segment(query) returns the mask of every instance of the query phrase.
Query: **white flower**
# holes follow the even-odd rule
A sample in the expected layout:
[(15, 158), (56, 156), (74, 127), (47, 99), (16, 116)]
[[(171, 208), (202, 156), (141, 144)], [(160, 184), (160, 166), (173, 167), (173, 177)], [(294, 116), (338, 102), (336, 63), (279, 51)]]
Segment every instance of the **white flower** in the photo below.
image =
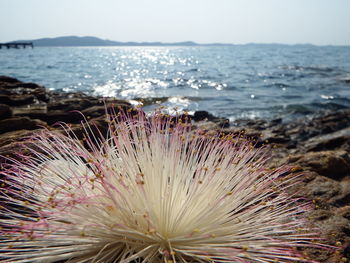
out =
[(190, 131), (190, 125), (158, 113), (149, 118), (140, 112), (133, 116), (129, 113), (110, 116), (108, 138), (90, 136), (90, 127), (85, 125), (86, 137), (83, 142), (76, 139), (74, 135), (64, 136), (55, 132), (45, 131), (32, 140), (35, 145), (23, 162), (16, 162), (1, 173), (8, 179), (2, 191), (4, 201), (1, 217), (0, 259), (4, 262), (93, 262), (97, 263), (128, 262), (287, 262), (302, 260), (296, 253), (296, 247), (310, 245), (313, 236), (301, 230), (304, 226), (303, 213), (306, 208), (300, 201), (287, 195), (284, 190), (294, 181), (285, 176), (288, 170), (284, 168), (273, 170), (267, 168), (265, 150), (254, 148), (249, 142), (230, 135), (220, 135), (212, 136)]

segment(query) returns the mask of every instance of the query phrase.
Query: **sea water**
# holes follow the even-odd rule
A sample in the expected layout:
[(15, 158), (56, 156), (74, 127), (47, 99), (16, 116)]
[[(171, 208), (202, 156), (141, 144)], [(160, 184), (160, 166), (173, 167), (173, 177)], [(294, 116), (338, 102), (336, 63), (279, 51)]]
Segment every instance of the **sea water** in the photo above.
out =
[(73, 92), (77, 91), (95, 95), (110, 96), (131, 100), (144, 98), (146, 103), (155, 103), (188, 111), (205, 110), (215, 115), (228, 118), (232, 121), (238, 118), (271, 118), (282, 117), (288, 119), (307, 114), (313, 114), (322, 110), (336, 110), (350, 107), (350, 46), (275, 45), (252, 45), (172, 47), (40, 47), (21, 49), (0, 49), (0, 74), (14, 77), (26, 82), (34, 82), (42, 85), (51, 90), (66, 92)]

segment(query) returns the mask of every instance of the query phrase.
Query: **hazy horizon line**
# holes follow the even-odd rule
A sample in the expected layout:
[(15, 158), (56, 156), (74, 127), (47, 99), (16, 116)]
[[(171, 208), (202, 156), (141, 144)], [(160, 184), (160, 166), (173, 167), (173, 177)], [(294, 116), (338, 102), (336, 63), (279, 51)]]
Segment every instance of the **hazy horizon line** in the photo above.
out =
[(35, 41), (43, 39), (52, 39), (69, 37), (86, 38), (96, 38), (105, 41), (109, 41), (121, 43), (130, 43), (141, 44), (146, 43), (144, 44), (151, 43), (167, 44), (188, 43), (192, 43), (195, 45), (251, 45), (284, 45), (293, 46), (297, 45), (320, 46), (330, 46), (345, 47), (349, 47), (350, 44), (321, 44), (307, 43), (309, 42), (304, 43), (298, 42), (294, 43), (272, 42), (249, 42), (239, 43), (217, 42), (199, 42), (192, 40), (187, 40), (170, 42), (160, 41), (127, 41), (113, 40), (106, 38), (88, 35), (64, 35), (62, 36), (48, 37), (44, 37), (29, 39), (25, 39), (16, 40), (1, 42), (2, 44), (7, 43), (11, 43), (23, 41)]

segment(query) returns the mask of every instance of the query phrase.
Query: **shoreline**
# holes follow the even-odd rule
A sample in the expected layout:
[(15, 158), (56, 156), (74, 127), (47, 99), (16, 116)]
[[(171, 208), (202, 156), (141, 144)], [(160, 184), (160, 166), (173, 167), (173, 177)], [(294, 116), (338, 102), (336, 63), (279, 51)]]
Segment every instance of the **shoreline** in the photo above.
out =
[[(218, 130), (225, 133), (241, 133), (255, 141), (257, 147), (262, 144), (268, 144), (273, 147), (271, 159), (271, 168), (278, 165), (287, 164), (294, 167), (296, 174), (303, 174), (301, 181), (296, 187), (300, 194), (313, 202), (316, 208), (311, 214), (309, 223), (320, 229), (322, 236), (327, 244), (339, 247), (339, 253), (315, 248), (305, 250), (309, 257), (320, 262), (347, 262), (342, 260), (347, 257), (350, 261), (350, 134), (350, 109), (325, 113), (309, 118), (305, 117), (285, 124), (282, 119), (266, 120), (238, 120), (230, 125), (226, 119), (217, 117), (205, 111), (198, 111), (190, 116), (193, 121), (193, 127), (207, 131)], [(10, 77), (0, 76), (0, 156), (12, 155), (14, 151), (21, 143), (21, 138), (28, 137), (42, 127), (53, 129), (58, 128), (57, 123), (64, 122), (71, 125), (73, 130), (79, 133), (80, 123), (83, 119), (82, 114), (92, 123), (102, 130), (106, 127), (105, 114), (106, 107), (121, 107), (125, 109), (133, 106), (126, 101), (113, 98), (104, 99), (100, 97), (89, 96), (82, 93), (62, 93), (49, 91), (44, 87), (34, 83), (25, 83)]]

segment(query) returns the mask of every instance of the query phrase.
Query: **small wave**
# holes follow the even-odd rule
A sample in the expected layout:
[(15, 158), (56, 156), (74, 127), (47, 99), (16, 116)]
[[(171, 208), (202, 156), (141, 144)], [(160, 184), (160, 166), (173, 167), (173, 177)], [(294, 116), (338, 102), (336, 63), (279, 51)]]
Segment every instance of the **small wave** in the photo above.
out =
[(284, 108), (286, 113), (295, 114), (299, 114), (303, 115), (310, 114), (314, 113), (320, 110), (339, 110), (349, 108), (346, 106), (338, 103), (332, 102), (321, 103), (319, 102), (312, 102), (314, 103), (304, 104), (292, 104), (288, 105)]
[(320, 105), (321, 110), (322, 109), (324, 108), (332, 110), (338, 110), (350, 108), (347, 106), (339, 103), (333, 102), (326, 102), (328, 103), (324, 103)]
[(284, 87), (284, 89), (292, 87), (291, 85), (283, 83), (277, 82), (273, 82), (275, 83), (271, 83), (264, 85), (264, 87), (269, 88), (277, 88), (281, 89), (281, 88), (283, 89)]
[(197, 102), (202, 100), (205, 99), (201, 97), (185, 96), (172, 96), (168, 97), (147, 97), (145, 98), (137, 97), (132, 100), (140, 102), (145, 106), (153, 105), (157, 104), (160, 105), (166, 102), (173, 102), (180, 101)]
[(335, 71), (335, 69), (331, 67), (321, 66), (304, 66), (294, 65), (291, 65), (287, 66), (282, 66), (281, 68), (285, 70), (300, 71), (307, 71), (324, 72), (331, 72)]
[(103, 85), (95, 85), (93, 88), (93, 94), (96, 95), (106, 97), (115, 97), (117, 93), (117, 90), (120, 90), (121, 87), (117, 84), (112, 82), (113, 81), (110, 81)]
[(315, 78), (319, 77), (326, 78), (333, 78), (344, 72), (343, 69), (341, 69), (337, 67), (315, 66), (287, 66), (289, 67), (284, 67), (285, 72), (285, 76), (292, 76), (290, 77), (296, 76), (299, 78), (310, 78), (308, 77)]
[(190, 72), (188, 73), (194, 72), (198, 72), (202, 71), (198, 68), (193, 68), (188, 70), (185, 72)]
[(281, 97), (288, 100), (295, 100), (302, 99), (305, 97), (301, 94), (302, 95), (292, 94), (294, 95), (290, 94), (285, 94), (287, 95), (282, 95)]
[(336, 80), (343, 83), (350, 84), (350, 75), (346, 75), (348, 76), (343, 76), (336, 78)]

